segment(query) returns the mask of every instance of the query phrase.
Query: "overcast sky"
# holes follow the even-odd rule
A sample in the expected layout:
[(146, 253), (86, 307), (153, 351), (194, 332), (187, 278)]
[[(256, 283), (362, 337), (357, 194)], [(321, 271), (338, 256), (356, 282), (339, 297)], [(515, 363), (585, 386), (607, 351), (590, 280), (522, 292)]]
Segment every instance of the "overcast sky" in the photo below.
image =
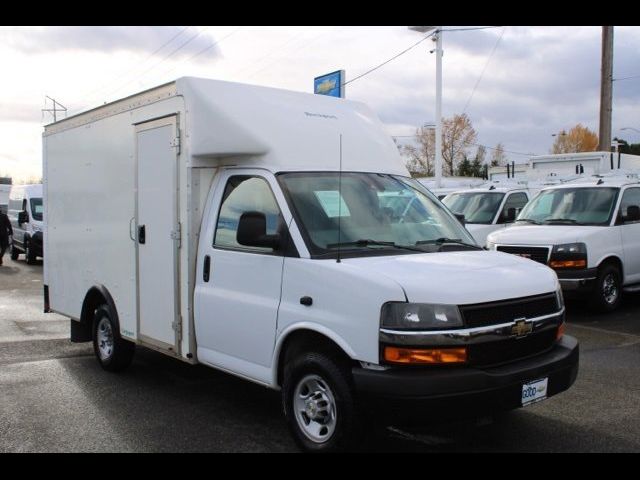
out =
[[(49, 114), (43, 113), (45, 94), (56, 99), (73, 114), (185, 75), (207, 77), (312, 92), (314, 76), (345, 68), (348, 81), (390, 58), (420, 40), (420, 34), (403, 27), (220, 27), (186, 26), (102, 27), (0, 27), (0, 60), (4, 67), (0, 82), (0, 172), (18, 179), (41, 174), (41, 126), (51, 121)], [(491, 147), (502, 141), (511, 161), (525, 162), (528, 154), (548, 154), (553, 139), (551, 134), (580, 123), (598, 131), (601, 27), (508, 27), (443, 33), (443, 116), (450, 116), (465, 109), (478, 133), (478, 143)], [(390, 135), (413, 135), (417, 126), (435, 121), (435, 57), (428, 52), (435, 46), (429, 39), (383, 67), (347, 85), (346, 97), (368, 103), (384, 122)], [(614, 82), (613, 135), (640, 143), (640, 133), (619, 130), (623, 127), (640, 128), (640, 27), (615, 27), (614, 78), (639, 77)]]

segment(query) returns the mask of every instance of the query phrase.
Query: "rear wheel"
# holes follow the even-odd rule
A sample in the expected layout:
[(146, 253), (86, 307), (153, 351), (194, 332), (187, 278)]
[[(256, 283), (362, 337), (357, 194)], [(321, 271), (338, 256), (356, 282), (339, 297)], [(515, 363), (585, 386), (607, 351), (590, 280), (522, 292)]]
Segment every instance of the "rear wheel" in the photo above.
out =
[(357, 407), (350, 370), (327, 353), (311, 352), (299, 356), (286, 366), (282, 392), (283, 407), (289, 428), (299, 446), (310, 452), (328, 452), (357, 449), (361, 444), (364, 428), (363, 417)]
[(621, 273), (617, 266), (610, 264), (606, 264), (599, 268), (592, 304), (597, 309), (602, 312), (611, 312), (618, 308), (621, 300), (622, 287), (621, 283)]
[(129, 366), (133, 358), (135, 351), (135, 344), (129, 341), (122, 339), (115, 324), (114, 317), (108, 305), (102, 304), (96, 311), (94, 316), (93, 331), (93, 342), (95, 354), (102, 368), (108, 371), (117, 372), (122, 370)]

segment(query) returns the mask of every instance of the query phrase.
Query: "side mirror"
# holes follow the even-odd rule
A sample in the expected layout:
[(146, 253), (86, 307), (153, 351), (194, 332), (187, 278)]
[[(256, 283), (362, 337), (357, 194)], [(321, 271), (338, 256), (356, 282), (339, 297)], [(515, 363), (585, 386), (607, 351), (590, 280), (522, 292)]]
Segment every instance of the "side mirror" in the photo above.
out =
[(640, 221), (640, 206), (635, 205), (631, 205), (627, 207), (627, 213), (623, 220), (626, 222), (633, 222)]
[(517, 212), (516, 208), (508, 208), (503, 214), (503, 219), (504, 223), (510, 223), (515, 221), (516, 217), (516, 212)]
[(28, 213), (25, 211), (20, 211), (18, 214), (18, 222), (19, 224), (28, 223), (29, 221), (28, 217)]
[(454, 213), (455, 216), (462, 225), (464, 226), (466, 222), (465, 217), (465, 215), (460, 213)]
[(266, 215), (261, 212), (252, 211), (245, 212), (240, 216), (236, 238), (237, 242), (242, 245), (246, 246), (271, 248), (277, 251), (281, 246), (281, 238), (279, 234), (269, 235), (266, 234)]

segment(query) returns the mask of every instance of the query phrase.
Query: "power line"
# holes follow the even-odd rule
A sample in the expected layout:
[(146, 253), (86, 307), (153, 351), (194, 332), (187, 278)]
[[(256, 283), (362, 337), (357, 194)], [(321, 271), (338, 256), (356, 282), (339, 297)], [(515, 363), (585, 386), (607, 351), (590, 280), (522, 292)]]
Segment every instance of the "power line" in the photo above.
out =
[(244, 28), (241, 26), (235, 30), (218, 40), (213, 42), (212, 44), (206, 47), (190, 57), (184, 61), (179, 65), (175, 66), (168, 70), (162, 73), (164, 76), (172, 72), (181, 65), (194, 59), (208, 51), (215, 46), (219, 44), (233, 35)]
[(365, 76), (374, 71), (394, 60), (402, 55), (406, 53), (421, 43), (431, 37), (439, 31), (434, 31), (424, 37), (420, 40), (404, 50), (382, 63), (358, 76), (343, 83), (343, 85), (346, 85)]
[(635, 76), (631, 76), (620, 78), (615, 78), (611, 80), (613, 81), (618, 81), (630, 79), (636, 78), (640, 77), (640, 75), (633, 75)]
[(117, 92), (134, 81), (139, 79), (146, 75), (149, 72), (162, 63), (167, 60), (172, 56), (194, 40), (197, 37), (205, 31), (209, 29), (210, 27), (201, 30), (197, 32), (160, 60), (144, 71), (139, 75), (131, 79), (108, 93), (107, 92), (107, 96), (111, 95)]
[(444, 29), (441, 31), (449, 32), (466, 31), (481, 30), (497, 28), (501, 28), (501, 26), (487, 26), (483, 27), (472, 27), (468, 28), (448, 29)]
[(494, 45), (492, 50), (478, 79), (475, 84), (471, 94), (465, 105), (463, 110), (463, 114), (465, 113), (474, 95), (479, 84), (482, 79), (487, 68), (499, 44), (503, 37), (507, 27), (504, 27), (499, 37)]
[(161, 50), (172, 42), (192, 26), (187, 26), (172, 36), (169, 40), (165, 42), (153, 52), (149, 55), (141, 62), (137, 62), (136, 66), (123, 73), (117, 74), (119, 75), (113, 77), (109, 82), (104, 83), (97, 88), (90, 91), (84, 95), (79, 103), (83, 103), (83, 102), (91, 97), (96, 93), (102, 90), (110, 84), (113, 79), (125, 77), (133, 72), (153, 57)]

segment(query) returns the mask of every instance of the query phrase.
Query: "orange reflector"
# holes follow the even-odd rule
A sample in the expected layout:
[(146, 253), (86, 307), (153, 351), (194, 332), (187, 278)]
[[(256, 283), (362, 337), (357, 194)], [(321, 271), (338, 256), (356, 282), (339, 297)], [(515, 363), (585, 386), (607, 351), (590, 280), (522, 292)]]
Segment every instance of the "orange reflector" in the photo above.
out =
[(552, 268), (586, 268), (587, 264), (586, 259), (582, 259), (578, 260), (551, 260), (548, 265)]
[(557, 340), (561, 339), (565, 332), (565, 324), (564, 322), (560, 325), (559, 325), (556, 336), (556, 340)]
[(419, 349), (413, 349), (393, 347), (386, 346), (384, 350), (384, 359), (388, 362), (406, 364), (434, 364), (457, 363), (464, 363), (467, 359), (467, 353), (466, 348)]

